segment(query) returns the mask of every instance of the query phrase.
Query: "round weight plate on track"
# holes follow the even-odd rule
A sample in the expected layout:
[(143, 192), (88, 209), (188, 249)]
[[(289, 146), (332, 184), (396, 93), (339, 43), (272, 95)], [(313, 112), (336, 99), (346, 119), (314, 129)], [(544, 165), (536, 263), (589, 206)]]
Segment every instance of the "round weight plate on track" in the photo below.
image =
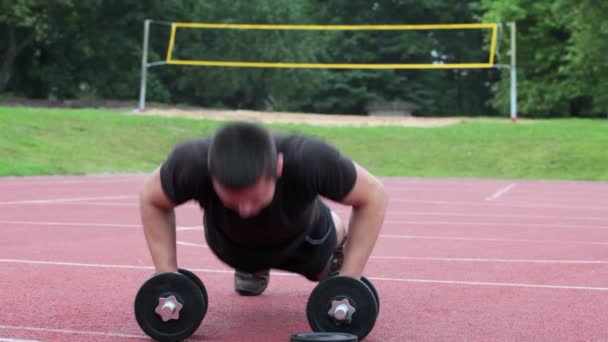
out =
[[(206, 313), (207, 303), (199, 286), (186, 275), (175, 272), (168, 272), (155, 275), (146, 281), (139, 290), (135, 298), (134, 307), (136, 319), (142, 330), (150, 337), (161, 342), (171, 342), (183, 340), (190, 336), (198, 329)], [(160, 311), (164, 313), (168, 310), (172, 310), (173, 314), (170, 318), (161, 315)], [(165, 301), (171, 302), (164, 307), (163, 307)], [(177, 303), (173, 305), (175, 299)]]
[(293, 342), (354, 342), (358, 342), (358, 339), (356, 335), (349, 334), (343, 333), (319, 332), (311, 332), (307, 333), (298, 333), (292, 335), (290, 341)]
[(375, 298), (376, 298), (378, 310), (379, 313), (380, 307), (380, 301), (377, 290), (376, 289), (369, 279), (363, 276), (362, 275), (361, 279), (370, 289), (373, 293)]
[[(314, 332), (338, 332), (356, 335), (361, 341), (370, 333), (374, 326), (377, 318), (378, 312), (377, 302), (372, 291), (363, 281), (351, 277), (339, 276), (326, 277), (312, 291), (307, 303), (307, 316), (309, 324)], [(332, 318), (332, 313), (336, 314)], [(343, 309), (340, 313), (339, 308)]]
[(204, 306), (205, 311), (202, 315), (206, 315), (206, 310), (208, 307), (208, 295), (206, 289), (206, 288), (200, 278), (191, 271), (190, 271), (186, 269), (178, 268), (178, 272), (185, 275), (192, 280), (198, 285), (201, 290), (203, 294), (205, 303), (205, 308)]

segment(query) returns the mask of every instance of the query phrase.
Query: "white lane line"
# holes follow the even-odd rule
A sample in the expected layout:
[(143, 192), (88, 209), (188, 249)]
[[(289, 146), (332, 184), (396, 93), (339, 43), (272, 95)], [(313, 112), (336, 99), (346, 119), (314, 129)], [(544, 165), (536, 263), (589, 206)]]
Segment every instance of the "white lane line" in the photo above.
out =
[(137, 207), (141, 206), (137, 203), (120, 203), (98, 202), (75, 202), (73, 203), (66, 203), (61, 205), (65, 205), (84, 206), (98, 206), (102, 207), (106, 206), (123, 207), (130, 207), (128, 208)]
[(505, 194), (511, 190), (516, 186), (516, 183), (512, 183), (498, 190), (493, 194), (485, 199), (487, 201), (492, 201), (498, 199)]
[[(578, 216), (579, 217), (569, 216), (545, 215), (527, 215), (505, 214), (489, 214), (469, 213), (439, 212), (435, 211), (431, 212), (403, 211), (396, 211), (394, 212), (387, 212), (386, 217), (395, 218), (415, 216), (434, 217), (473, 217), (494, 218), (498, 218), (502, 219), (506, 218), (527, 219), (536, 219), (557, 221), (564, 220), (600, 221), (608, 222), (608, 216), (602, 217)], [(349, 215), (349, 212), (342, 212), (343, 215)]]
[(54, 175), (46, 176), (8, 176), (0, 178), (0, 185), (26, 185), (47, 184), (51, 185), (53, 184), (76, 183), (85, 183), (92, 184), (113, 182), (120, 181), (145, 180), (148, 175), (147, 173), (136, 173), (128, 174), (122, 173), (124, 174), (94, 174), (82, 176), (59, 176), (61, 175), (53, 176)]
[(100, 200), (123, 199), (135, 199), (138, 197), (131, 195), (117, 195), (113, 196), (108, 196), (86, 197), (78, 197), (64, 198), (42, 199), (30, 200), (8, 201), (0, 201), (0, 205), (30, 204), (41, 204), (64, 203), (74, 202), (89, 201)]
[[(434, 236), (412, 235), (386, 234), (380, 234), (378, 238), (387, 239), (401, 239), (424, 240), (443, 240), (456, 241), (479, 242), (503, 242), (526, 243), (532, 243), (543, 244), (547, 243), (554, 244), (569, 244), (592, 245), (607, 246), (608, 242), (594, 241), (561, 240), (545, 240), (523, 239), (514, 239), (492, 238), (475, 238), (452, 236)], [(202, 231), (202, 228), (190, 227), (186, 227), (182, 228), (177, 228), (178, 231)]]
[(177, 245), (180, 245), (192, 247), (196, 247), (208, 249), (209, 247), (206, 245), (202, 244), (198, 244), (182, 241), (176, 241)]
[(460, 262), (484, 262), (507, 263), (530, 263), (553, 264), (608, 264), (608, 260), (554, 260), (532, 259), (504, 259), (482, 258), (458, 258), (436, 257), (419, 257), (397, 256), (371, 256), (371, 259), (406, 260), (435, 261)]
[(7, 338), (0, 338), (0, 342), (41, 342), (38, 340), (27, 340), (23, 339)]
[(483, 226), (492, 228), (497, 227), (501, 228), (506, 227), (540, 228), (549, 228), (572, 229), (598, 229), (603, 230), (608, 229), (608, 226), (598, 226), (570, 225), (547, 223), (517, 223), (501, 222), (503, 223), (495, 222), (465, 222), (443, 221), (422, 221), (400, 220), (385, 220), (384, 224), (414, 225), (422, 226), (427, 225), (436, 225), (459, 226)]
[[(514, 239), (492, 238), (476, 238), (452, 236), (433, 236), (415, 235), (393, 234), (382, 234), (378, 236), (384, 239), (411, 239), (434, 240), (478, 241), (499, 242), (548, 243), (569, 244), (594, 245), (608, 245), (608, 242), (594, 241), (553, 240)], [(27, 221), (16, 221), (0, 220), (0, 224), (29, 225), (57, 226), (94, 227), (125, 228), (141, 228), (140, 224), (121, 224), (99, 223), (75, 222), (49, 222)], [(203, 226), (178, 226), (176, 231), (203, 231)]]
[(32, 225), (55, 226), (75, 226), (84, 227), (88, 226), (95, 227), (107, 227), (130, 228), (138, 228), (142, 225), (128, 224), (99, 223), (79, 222), (56, 222), (34, 221), (18, 221), (4, 220), (0, 220), (0, 224), (26, 225)]
[[(25, 225), (57, 226), (89, 227), (101, 227), (124, 228), (139, 228), (143, 227), (139, 224), (132, 224), (110, 223), (102, 223), (80, 222), (57, 222), (35, 221), (20, 221), (4, 220), (0, 220), (0, 224)], [(176, 231), (202, 230), (202, 225), (201, 227), (189, 226), (178, 226)]]
[[(47, 202), (43, 203), (27, 203), (24, 205), (29, 205), (42, 204), (46, 206), (62, 206), (66, 207), (83, 206), (96, 207), (94, 206), (102, 207), (106, 207), (110, 206), (115, 207), (139, 207), (139, 204), (131, 203), (132, 204), (126, 203), (117, 203), (95, 202)], [(4, 205), (8, 206), (13, 204), (7, 204), (0, 203), (0, 205)], [(21, 205), (19, 204), (15, 204), (13, 205)]]
[[(578, 286), (558, 285), (536, 284), (510, 283), (478, 282), (449, 280), (418, 279), (387, 277), (371, 277), (370, 275), (369, 280), (400, 282), (427, 283), (461, 285), (484, 286), (493, 286), (534, 288), (551, 289), (583, 290), (592, 291), (608, 291), (608, 287), (598, 287)], [(154, 267), (123, 265), (93, 264), (62, 262), (41, 261), (31, 260), (7, 259), (0, 259), (0, 262), (10, 263), (33, 264), (37, 264), (61, 266), (91, 267), (98, 268), (115, 268), (138, 269), (145, 269), (152, 270)], [(229, 274), (232, 275), (234, 271), (230, 269), (207, 269), (193, 268), (187, 267), (192, 271), (196, 272)], [(279, 276), (301, 277), (297, 274), (282, 272), (272, 272), (272, 274)]]
[[(466, 226), (480, 226), (491, 227), (499, 225), (501, 228), (506, 227), (541, 228), (577, 229), (590, 229), (607, 230), (608, 226), (595, 226), (566, 225), (558, 224), (528, 223), (503, 223), (499, 224), (494, 222), (463, 222), (441, 221), (420, 221), (398, 220), (385, 220), (384, 224), (405, 225), (415, 225), (419, 226), (428, 225)], [(0, 220), (0, 223), (11, 224), (61, 226), (81, 226), (104, 227), (140, 227), (142, 225), (113, 223), (100, 223), (78, 222), (31, 221), (10, 220)], [(176, 229), (179, 231), (198, 230), (202, 230), (202, 226), (181, 226)]]
[(137, 269), (154, 270), (154, 267), (150, 266), (124, 265), (97, 264), (93, 263), (62, 262), (50, 261), (35, 260), (13, 259), (0, 259), (0, 262), (5, 263), (31, 264), (34, 265), (44, 265), (67, 266), (79, 267), (102, 268), (114, 268), (133, 269)]
[(452, 236), (431, 236), (409, 235), (381, 234), (380, 237), (383, 238), (393, 239), (391, 238), (400, 239), (412, 239), (435, 240), (444, 240), (467, 241), (479, 241), (502, 242), (512, 242), (535, 243), (548, 243), (571, 244), (596, 245), (608, 245), (608, 242), (588, 241), (559, 240), (543, 240), (521, 239), (513, 239), (491, 238), (475, 238)]
[[(406, 203), (429, 204), (437, 205), (458, 206), (473, 206), (479, 208), (485, 205), (489, 206), (491, 208), (503, 207), (512, 208), (525, 208), (530, 209), (534, 208), (549, 209), (568, 209), (587, 210), (608, 211), (608, 206), (594, 206), (590, 205), (584, 206), (578, 205), (556, 204), (547, 203), (545, 204), (541, 204), (529, 202), (507, 202), (491, 201), (493, 202), (483, 201), (476, 202), (458, 201), (432, 200), (402, 199), (403, 198), (392, 198), (389, 202), (400, 203)], [(398, 208), (392, 209), (397, 210)]]
[[(11, 259), (0, 259), (0, 263), (14, 263), (25, 264), (40, 265), (63, 266), (74, 267), (97, 268), (104, 268), (129, 269), (154, 270), (154, 266), (123, 265), (107, 264), (86, 263), (66, 262), (47, 261), (35, 260)], [(228, 269), (213, 269), (191, 268), (187, 268), (193, 271), (198, 271), (208, 273), (229, 273), (231, 274), (235, 271)]]
[[(102, 184), (124, 182), (130, 182), (139, 181), (139, 179), (134, 178), (130, 179), (119, 179), (97, 180), (69, 180), (47, 181), (16, 181), (10, 182), (10, 180), (4, 180), (0, 181), (0, 186), (30, 186), (34, 185), (39, 186), (51, 186), (55, 185), (76, 184), (83, 184), (87, 185), (94, 186), (98, 184)], [(143, 181), (143, 178), (140, 180)]]
[[(463, 198), (481, 194), (488, 194), (493, 190), (502, 185), (500, 184), (494, 184), (494, 185), (477, 188), (458, 187), (446, 186), (431, 187), (427, 185), (401, 187), (397, 185), (385, 185), (392, 197), (407, 197), (413, 195), (433, 195), (441, 192), (446, 193), (455, 193), (464, 194)], [(595, 188), (591, 187), (584, 188), (584, 187), (574, 190), (550, 190), (539, 188), (536, 189), (528, 184), (527, 188), (518, 189), (517, 196), (522, 198), (533, 197), (560, 198), (564, 199), (569, 198), (579, 200), (588, 199), (588, 193), (597, 193), (599, 194), (608, 192), (608, 187), (602, 188), (602, 184), (597, 184)], [(518, 182), (517, 185), (523, 185), (524, 183)]]
[[(55, 202), (33, 203), (26, 203), (29, 204), (42, 204), (46, 205), (67, 206), (90, 206), (94, 207), (97, 206), (102, 207), (107, 206), (124, 207), (128, 207), (130, 208), (135, 207), (139, 207), (139, 203), (137, 201), (135, 197), (128, 202), (121, 201), (115, 202), (104, 202), (100, 200), (99, 203), (96, 199), (70, 202)], [(180, 206), (181, 209), (191, 207), (189, 206)], [(194, 208), (200, 208), (195, 206), (190, 206)], [(0, 205), (2, 204), (0, 201)]]
[[(467, 213), (441, 212), (436, 211), (430, 212), (400, 211), (389, 211), (386, 215), (386, 219), (398, 219), (401, 217), (421, 216), (426, 217), (472, 217), (495, 218), (531, 219), (552, 220), (556, 221), (565, 220), (588, 221), (595, 221), (608, 222), (608, 216), (603, 217), (583, 216), (576, 217), (572, 216), (546, 215), (527, 215), (505, 214), (489, 214)], [(43, 203), (49, 205), (76, 206), (107, 207), (105, 206), (132, 208), (139, 207), (139, 204), (134, 202), (114, 202), (93, 201), (89, 202), (69, 202)], [(336, 210), (341, 216), (348, 217), (351, 213), (349, 209), (335, 207)], [(190, 207), (198, 209), (200, 207), (193, 205)]]
[(578, 286), (556, 285), (533, 284), (513, 283), (505, 283), (483, 282), (462, 281), (440, 280), (414, 279), (402, 278), (378, 277), (368, 277), (369, 280), (402, 282), (421, 283), (443, 284), (456, 285), (485, 286), (510, 287), (538, 288), (547, 289), (583, 290), (592, 291), (608, 291), (608, 287), (596, 287)]
[(203, 227), (201, 226), (181, 226), (177, 228), (176, 227), (177, 231), (202, 231), (203, 229)]
[(90, 331), (86, 331), (70, 329), (62, 329), (46, 328), (26, 326), (20, 326), (0, 325), (0, 329), (9, 329), (30, 331), (47, 332), (69, 334), (76, 334), (98, 336), (105, 336), (126, 338), (149, 339), (149, 337), (142, 335), (129, 334), (109, 332)]

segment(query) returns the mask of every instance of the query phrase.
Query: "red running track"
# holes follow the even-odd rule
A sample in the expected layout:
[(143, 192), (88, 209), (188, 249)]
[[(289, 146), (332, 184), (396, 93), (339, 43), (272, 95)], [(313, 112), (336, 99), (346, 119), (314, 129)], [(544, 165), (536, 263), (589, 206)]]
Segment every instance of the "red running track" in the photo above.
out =
[[(608, 183), (542, 181), (385, 178), (391, 201), (382, 233), (365, 273), (377, 287), (383, 304), (376, 326), (366, 341), (417, 341), (608, 340), (608, 216)], [(137, 290), (153, 271), (139, 222), (137, 195), (144, 179), (144, 175), (0, 178), (0, 289), (0, 341), (84, 341), (150, 340), (141, 332), (133, 316), (132, 303)], [(297, 275), (273, 271), (268, 291), (261, 297), (239, 297), (232, 290), (232, 271), (216, 259), (206, 247), (202, 232), (200, 210), (193, 204), (177, 209), (179, 266), (193, 270), (206, 284), (210, 300), (208, 314), (191, 341), (288, 341), (291, 333), (310, 330), (305, 315), (306, 301), (315, 284)], [(330, 203), (345, 218), (349, 213), (347, 208)]]

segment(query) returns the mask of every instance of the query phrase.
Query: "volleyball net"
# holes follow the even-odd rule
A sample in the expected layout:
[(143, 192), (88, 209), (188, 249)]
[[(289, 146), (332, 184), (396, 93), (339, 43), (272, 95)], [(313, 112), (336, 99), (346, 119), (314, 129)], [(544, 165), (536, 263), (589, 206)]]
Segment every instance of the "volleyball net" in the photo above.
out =
[[(154, 20), (146, 20), (144, 24), (144, 35), (142, 60), (140, 99), (139, 110), (143, 111), (145, 107), (146, 75), (148, 68), (163, 65), (201, 66), (210, 67), (271, 68), (342, 69), (472, 69), (505, 68), (511, 69), (511, 108), (510, 113), (511, 119), (515, 121), (517, 117), (516, 110), (515, 35), (515, 23), (508, 24), (511, 28), (511, 48), (509, 52), (511, 56), (510, 64), (500, 64), (496, 63), (497, 42), (499, 33), (504, 26), (500, 23), (425, 24), (409, 25), (295, 25), (261, 24), (198, 23), (170, 22)], [(205, 58), (197, 58), (176, 56), (176, 42), (179, 36), (185, 34), (190, 30), (206, 30), (259, 31), (314, 31), (318, 32), (337, 31), (445, 31), (462, 30), (485, 30), (489, 35), (489, 39), (484, 39), (490, 46), (486, 46), (487, 58), (479, 61), (468, 61), (446, 62), (439, 60), (421, 63), (401, 62), (379, 63), (363, 62), (357, 63), (337, 61), (324, 62), (312, 61), (302, 61), (236, 60), (220, 60)], [(170, 26), (170, 34), (168, 40), (165, 61), (148, 62), (149, 26), (154, 23)]]

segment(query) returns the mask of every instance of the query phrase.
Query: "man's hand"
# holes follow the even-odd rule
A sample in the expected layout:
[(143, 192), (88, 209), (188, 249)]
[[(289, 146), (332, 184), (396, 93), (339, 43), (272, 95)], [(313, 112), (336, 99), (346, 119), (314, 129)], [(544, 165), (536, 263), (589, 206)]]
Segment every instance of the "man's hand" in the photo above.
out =
[(340, 272), (341, 275), (348, 276), (360, 279), (381, 230), (388, 202), (388, 196), (382, 183), (375, 177), (366, 170), (358, 165), (356, 165), (357, 175), (357, 179), (352, 191), (349, 193), (341, 203), (352, 206), (353, 209), (349, 224), (347, 245), (345, 247), (345, 252), (344, 263)]
[(140, 194), (140, 213), (147, 245), (153, 261), (156, 273), (165, 272), (177, 272), (176, 241), (176, 231), (174, 206), (166, 196), (163, 191), (160, 179), (160, 169), (157, 169), (146, 181), (143, 189)]

